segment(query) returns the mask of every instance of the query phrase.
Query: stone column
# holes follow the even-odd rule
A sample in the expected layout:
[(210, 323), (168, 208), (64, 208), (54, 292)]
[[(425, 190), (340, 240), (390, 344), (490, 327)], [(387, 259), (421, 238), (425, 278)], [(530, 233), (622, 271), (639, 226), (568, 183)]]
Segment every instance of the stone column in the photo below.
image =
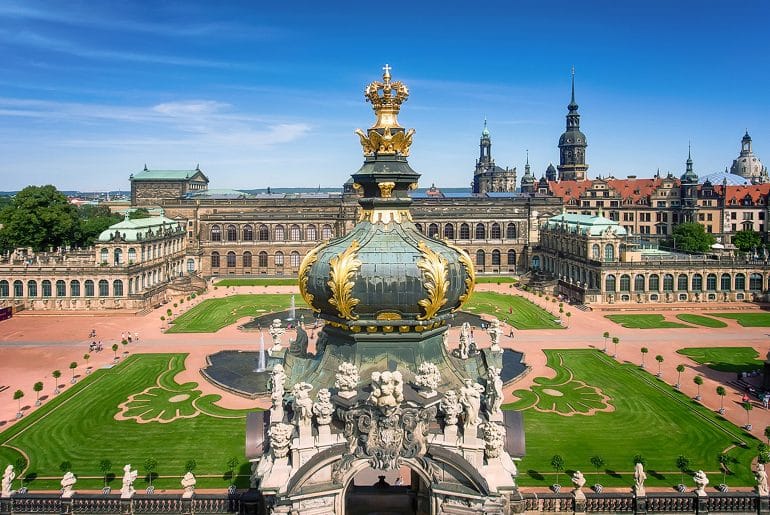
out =
[(647, 514), (647, 502), (646, 495), (634, 495), (634, 514)]

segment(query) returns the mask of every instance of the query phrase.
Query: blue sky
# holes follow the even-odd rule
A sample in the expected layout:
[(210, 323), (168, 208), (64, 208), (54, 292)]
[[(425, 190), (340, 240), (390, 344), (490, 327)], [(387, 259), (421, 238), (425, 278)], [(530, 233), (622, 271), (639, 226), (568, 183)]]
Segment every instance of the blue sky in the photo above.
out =
[(570, 69), (574, 64), (582, 128), (588, 139), (589, 175), (650, 176), (658, 169), (681, 175), (691, 140), (696, 173), (722, 171), (738, 153), (743, 130), (749, 128), (757, 154), (770, 164), (770, 42), (767, 36), (770, 1), (629, 1), (345, 2), (153, 2), (69, 1), (43, 2), (6, 0), (0, 4), (0, 51), (4, 57), (0, 79), (0, 190), (18, 189), (30, 184), (52, 183), (63, 189), (99, 190), (128, 188), (128, 175), (143, 169), (187, 169), (199, 164), (217, 188), (340, 186), (360, 165), (362, 158), (355, 127), (369, 128), (374, 116), (362, 93), (366, 83), (381, 77), (383, 63), (392, 65), (394, 79), (406, 82), (412, 92), (399, 117), (403, 126), (416, 128), (410, 163), (422, 176), (421, 185), (467, 186), (471, 180), (484, 118), (488, 118), (497, 165), (517, 167), (522, 176), (526, 149), (537, 177), (558, 157), (557, 144), (569, 100)]

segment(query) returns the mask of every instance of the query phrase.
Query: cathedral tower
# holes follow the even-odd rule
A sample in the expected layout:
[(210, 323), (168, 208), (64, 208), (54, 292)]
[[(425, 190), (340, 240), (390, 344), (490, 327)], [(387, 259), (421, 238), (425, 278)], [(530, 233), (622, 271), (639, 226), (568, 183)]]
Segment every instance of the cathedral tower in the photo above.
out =
[(578, 106), (575, 101), (574, 72), (573, 66), (572, 75), (572, 90), (571, 101), (568, 107), (568, 113), (566, 117), (566, 130), (561, 136), (559, 140), (560, 158), (560, 163), (558, 167), (559, 176), (559, 180), (576, 180), (581, 181), (586, 179), (586, 173), (588, 166), (585, 161), (585, 153), (587, 145), (586, 137), (580, 130), (580, 116), (578, 113)]
[(485, 118), (484, 125), (479, 145), (480, 151), (479, 156), (474, 173), (473, 188), (473, 193), (482, 194), (489, 192), (514, 192), (516, 188), (517, 171), (515, 167), (511, 169), (496, 166), (494, 160), (491, 155), (491, 139)]

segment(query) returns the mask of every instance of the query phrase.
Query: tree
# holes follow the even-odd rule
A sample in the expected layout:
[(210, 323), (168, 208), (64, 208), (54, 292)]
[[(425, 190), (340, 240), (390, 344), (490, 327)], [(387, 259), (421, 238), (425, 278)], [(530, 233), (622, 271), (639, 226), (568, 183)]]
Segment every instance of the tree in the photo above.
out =
[(605, 463), (604, 459), (600, 456), (596, 455), (592, 457), (591, 456), (590, 461), (591, 463), (594, 467), (596, 471), (596, 479), (597, 485), (599, 482), (599, 470)]
[(85, 246), (93, 244), (100, 234), (112, 225), (121, 221), (123, 217), (116, 213), (111, 212), (108, 206), (102, 205), (84, 204), (78, 208), (78, 215), (80, 219), (80, 229), (81, 233), (80, 237), (79, 244)]
[(22, 418), (23, 414), (21, 410), (21, 400), (24, 396), (24, 394), (22, 390), (16, 390), (13, 395), (13, 399), (18, 401), (18, 407), (17, 418)]
[(764, 435), (766, 438), (768, 442), (768, 445), (770, 445), (770, 426), (767, 426), (764, 430)]
[(735, 233), (732, 238), (732, 242), (740, 251), (749, 252), (762, 246), (762, 240), (760, 234), (752, 230), (742, 230)]
[(681, 387), (680, 386), (680, 381), (681, 373), (685, 370), (685, 366), (683, 364), (679, 364), (676, 368), (677, 373), (678, 371), (677, 382), (675, 386), (677, 388)]
[(607, 341), (610, 336), (610, 333), (607, 331), (606, 330), (603, 334), (604, 342), (604, 348), (603, 350), (606, 354), (607, 350)]
[(680, 484), (684, 484), (684, 473), (688, 470), (690, 462), (688, 458), (683, 455), (679, 455), (676, 460), (676, 465), (677, 469), (681, 472), (681, 479)]
[(749, 430), (751, 429), (750, 418), (750, 412), (753, 408), (752, 404), (748, 401), (742, 404), (743, 409), (746, 411), (747, 415), (747, 423), (745, 427)]
[(118, 344), (113, 344), (111, 348), (113, 350), (114, 354), (114, 359), (118, 360), (117, 359), (117, 351), (119, 347)]
[[(716, 392), (720, 399), (720, 406), (719, 413), (722, 414), (724, 413), (724, 398), (727, 394), (726, 390), (723, 386), (719, 386), (716, 388)], [(770, 435), (768, 435), (767, 428), (765, 434), (767, 436), (770, 442)]]
[(644, 467), (646, 464), (646, 459), (640, 454), (636, 454), (633, 458), (633, 460), (632, 460), (635, 466), (637, 463), (641, 463)]
[(620, 341), (620, 338), (618, 337), (613, 337), (612, 340), (615, 349), (613, 357), (616, 357), (617, 355), (617, 347)]
[(84, 354), (83, 358), (86, 363), (87, 370), (86, 373), (88, 373), (88, 362), (90, 358), (90, 354), (86, 353), (87, 354)]
[(74, 384), (76, 383), (75, 375), (75, 371), (78, 365), (76, 361), (75, 363), (74, 361), (70, 363), (69, 368), (70, 368), (72, 372), (72, 376), (71, 383)]
[(700, 392), (700, 388), (704, 382), (702, 377), (700, 375), (696, 375), (693, 379), (693, 382), (697, 385), (697, 389), (696, 400), (700, 400), (701, 397)]
[(54, 379), (55, 384), (54, 387), (54, 394), (58, 394), (59, 393), (58, 384), (58, 380), (61, 376), (61, 371), (59, 370), (55, 370), (52, 372), (52, 376)]
[(29, 186), (17, 193), (10, 203), (0, 211), (0, 251), (6, 251), (21, 247), (31, 247), (36, 251), (48, 250), (50, 248), (77, 244), (80, 236), (80, 220), (75, 206), (69, 203), (68, 198), (51, 185), (44, 186)]
[(566, 312), (567, 322), (567, 327), (569, 327), (569, 321), (572, 315), (571, 316), (571, 312)]
[(196, 460), (192, 459), (186, 462), (185, 467), (185, 471), (188, 472), (193, 472), (196, 467), (197, 467), (197, 463)]
[(723, 479), (722, 484), (726, 484), (726, 475), (728, 470), (728, 466), (732, 460), (726, 453), (720, 453), (718, 456), (718, 462), (722, 471), (723, 475)]
[(36, 382), (33, 386), (33, 391), (36, 392), (36, 399), (35, 406), (39, 406), (41, 404), (40, 402), (39, 395), (42, 390), (43, 390), (44, 386), (43, 382)]
[(559, 477), (560, 473), (564, 470), (565, 462), (564, 458), (560, 455), (554, 455), (551, 460), (550, 463), (551, 466), (556, 473), (556, 485), (560, 484), (559, 483)]
[(677, 225), (672, 232), (672, 238), (668, 241), (678, 250), (686, 252), (699, 253), (708, 252), (716, 241), (715, 235), (706, 232), (704, 226), (696, 222), (688, 222)]
[(234, 483), (235, 481), (235, 472), (234, 472), (239, 462), (238, 458), (233, 456), (228, 459), (226, 464), (228, 468), (229, 474), (232, 482)]
[(645, 368), (645, 356), (649, 351), (650, 350), (646, 347), (642, 347), (640, 350), (640, 351), (642, 355), (642, 359), (641, 368)]
[(662, 375), (661, 368), (664, 359), (662, 355), (657, 355), (656, 354), (655, 359), (658, 363), (659, 367), (658, 368), (657, 376), (659, 377)]
[(104, 481), (104, 487), (107, 488), (107, 478), (108, 474), (112, 469), (112, 464), (111, 460), (107, 459), (102, 459), (99, 464), (99, 468), (102, 473)]
[(131, 210), (129, 214), (129, 219), (142, 219), (151, 217), (150, 211), (146, 208), (136, 208)]
[(148, 472), (148, 479), (150, 487), (152, 486), (153, 474), (156, 469), (158, 464), (155, 458), (150, 457), (145, 460), (144, 465), (145, 470)]

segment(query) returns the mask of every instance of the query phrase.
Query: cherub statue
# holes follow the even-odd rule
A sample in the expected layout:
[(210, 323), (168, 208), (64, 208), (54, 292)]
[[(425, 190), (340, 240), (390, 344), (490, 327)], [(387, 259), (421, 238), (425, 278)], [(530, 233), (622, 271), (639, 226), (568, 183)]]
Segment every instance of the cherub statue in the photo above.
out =
[(764, 464), (760, 463), (757, 465), (757, 469), (754, 475), (757, 483), (756, 488), (757, 488), (757, 492), (760, 497), (767, 497), (770, 493), (768, 486), (768, 479), (767, 474), (765, 470)]
[(331, 398), (331, 394), (328, 389), (323, 388), (318, 391), (316, 402), (313, 404), (312, 411), (316, 418), (316, 422), (319, 426), (328, 425), (331, 423), (334, 407), (330, 400)]
[(480, 384), (474, 383), (469, 379), (465, 379), (465, 384), (460, 391), (460, 402), (463, 407), (464, 421), (464, 428), (466, 432), (474, 430), (479, 423), (479, 415), (481, 400), (481, 395), (484, 389)]
[(468, 359), (470, 347), (470, 341), (471, 337), (470, 332), (470, 324), (466, 322), (462, 324), (459, 337), (459, 346), (458, 351), (460, 359)]
[(12, 488), (14, 480), (16, 476), (13, 465), (8, 465), (5, 470), (3, 474), (1, 486), (0, 497), (10, 497), (13, 492)]
[(183, 477), (181, 481), (181, 485), (184, 489), (183, 498), (192, 498), (197, 480), (194, 475), (191, 471), (187, 471)]
[(636, 462), (634, 469), (634, 489), (636, 496), (645, 496), (646, 493), (644, 483), (647, 477), (641, 462)]
[(298, 425), (309, 425), (312, 417), (313, 402), (308, 393), (314, 388), (311, 384), (303, 382), (294, 385), (292, 389), (293, 398), (292, 405), (294, 412), (294, 417), (293, 422)]
[(271, 373), (270, 387), (271, 389), (271, 398), (273, 403), (273, 407), (276, 407), (282, 404), (283, 396), (285, 391), (284, 386), (287, 377), (284, 371), (283, 365), (279, 364), (276, 364)]
[(388, 371), (382, 372), (373, 372), (371, 377), (372, 383), (372, 391), (368, 399), (368, 402), (386, 411), (396, 407), (403, 401), (403, 379), (401, 373), (397, 371), (392, 372)]
[(270, 352), (278, 352), (282, 350), (281, 339), (286, 330), (285, 328), (281, 327), (281, 319), (274, 319), (272, 323), (268, 329), (268, 332), (271, 336), (273, 340), (273, 346), (270, 350)]
[(131, 464), (126, 464), (123, 469), (124, 473), (122, 481), (121, 497), (129, 497), (133, 495), (135, 491), (133, 484), (136, 479), (138, 475), (137, 470), (131, 470)]
[(706, 475), (703, 470), (699, 470), (694, 474), (693, 478), (696, 485), (696, 492), (698, 496), (705, 496), (707, 495), (705, 491), (706, 486), (708, 485), (709, 481)]
[(571, 478), (572, 483), (576, 491), (581, 490), (584, 485), (585, 485), (586, 481), (582, 472), (578, 470), (579, 471), (575, 471)]
[(67, 471), (60, 482), (62, 489), (62, 497), (67, 498), (71, 497), (74, 493), (73, 488), (77, 480), (76, 476), (70, 471)]

